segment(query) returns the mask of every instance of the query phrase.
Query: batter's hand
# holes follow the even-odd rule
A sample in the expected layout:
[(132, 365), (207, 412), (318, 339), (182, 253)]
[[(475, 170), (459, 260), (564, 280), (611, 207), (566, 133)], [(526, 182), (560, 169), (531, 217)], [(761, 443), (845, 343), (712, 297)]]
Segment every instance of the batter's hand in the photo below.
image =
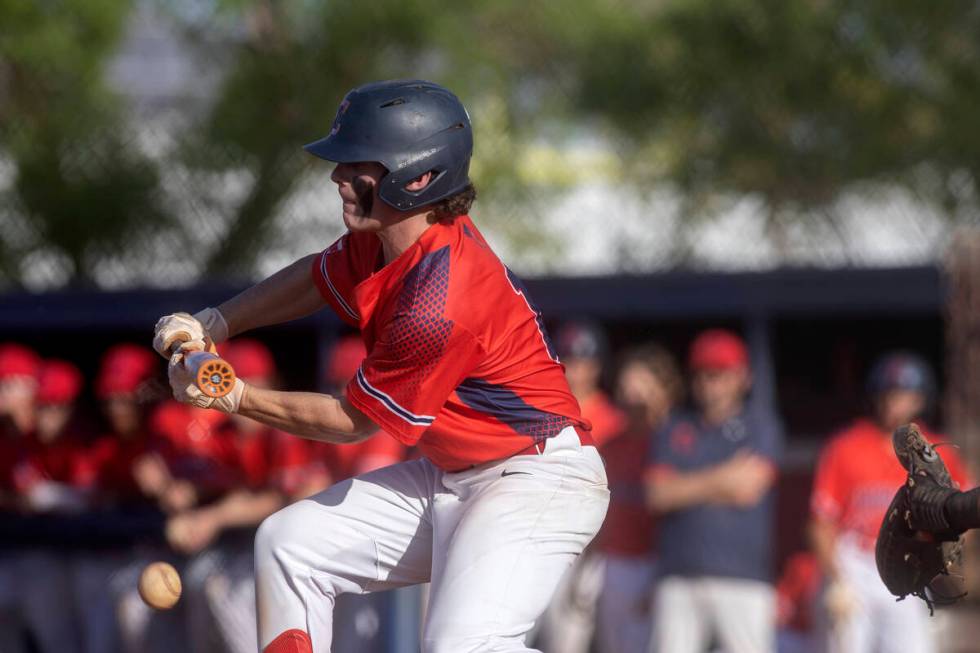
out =
[(213, 408), (226, 413), (237, 413), (246, 386), (241, 380), (236, 378), (233, 388), (227, 395), (215, 398), (206, 395), (196, 386), (195, 371), (187, 368), (184, 363), (185, 358), (183, 352), (201, 348), (197, 342), (183, 344), (180, 351), (172, 356), (168, 368), (168, 377), (174, 397), (177, 401), (201, 408)]
[(181, 312), (165, 316), (159, 319), (155, 325), (153, 347), (163, 358), (170, 358), (172, 353), (171, 349), (176, 342), (183, 342), (194, 344), (196, 349), (209, 349), (212, 344), (217, 344), (226, 340), (228, 336), (228, 326), (219, 310), (213, 308), (207, 308), (193, 315)]

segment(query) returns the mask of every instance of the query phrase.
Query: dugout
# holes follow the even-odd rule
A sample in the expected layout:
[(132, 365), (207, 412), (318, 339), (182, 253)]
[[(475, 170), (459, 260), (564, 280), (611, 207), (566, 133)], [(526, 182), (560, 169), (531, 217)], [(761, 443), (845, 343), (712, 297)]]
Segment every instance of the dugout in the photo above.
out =
[[(930, 360), (943, 380), (945, 285), (937, 266), (877, 269), (785, 269), (772, 271), (732, 273), (679, 271), (645, 275), (527, 279), (527, 287), (550, 325), (581, 315), (605, 324), (614, 351), (653, 338), (681, 356), (695, 333), (703, 327), (722, 326), (742, 331), (750, 345), (755, 377), (754, 400), (773, 404), (786, 423), (788, 446), (781, 483), (779, 547), (781, 554), (802, 547), (802, 523), (814, 461), (824, 438), (863, 409), (863, 378), (876, 355), (894, 348), (914, 349)], [(161, 314), (213, 305), (240, 290), (241, 286), (208, 284), (177, 290), (144, 289), (120, 291), (68, 290), (41, 294), (11, 293), (0, 296), (0, 340), (16, 340), (34, 347), (44, 355), (75, 360), (85, 372), (94, 375), (102, 350), (118, 341), (150, 342), (154, 322)], [(344, 326), (328, 309), (310, 317), (255, 333), (274, 348), (286, 388), (315, 387), (324, 351)], [(940, 415), (931, 420), (941, 426)]]
[[(657, 339), (680, 355), (696, 331), (709, 326), (724, 326), (742, 331), (750, 343), (755, 370), (757, 399), (774, 402), (783, 416), (794, 443), (818, 441), (837, 424), (861, 408), (863, 377), (870, 363), (880, 352), (895, 348), (910, 348), (922, 353), (936, 366), (938, 379), (942, 379), (945, 287), (936, 266), (906, 268), (817, 270), (797, 269), (742, 273), (671, 272), (648, 275), (529, 279), (526, 285), (549, 325), (577, 316), (592, 317), (607, 327), (614, 350), (648, 339)], [(216, 304), (242, 288), (234, 285), (203, 285), (180, 290), (138, 290), (116, 291), (68, 290), (42, 294), (18, 293), (0, 294), (0, 339), (21, 341), (48, 355), (74, 359), (87, 371), (94, 371), (101, 350), (123, 339), (149, 344), (154, 321), (162, 314)], [(315, 382), (320, 351), (344, 326), (327, 310), (308, 318), (262, 331), (256, 335), (274, 346), (288, 386), (308, 386)]]

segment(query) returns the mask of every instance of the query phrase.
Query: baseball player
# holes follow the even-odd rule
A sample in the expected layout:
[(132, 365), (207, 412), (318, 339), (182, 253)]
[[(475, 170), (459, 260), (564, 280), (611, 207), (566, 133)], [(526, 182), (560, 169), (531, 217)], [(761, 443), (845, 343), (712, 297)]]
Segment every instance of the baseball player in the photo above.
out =
[(626, 424), (625, 417), (600, 386), (604, 366), (609, 354), (609, 345), (605, 332), (599, 325), (587, 320), (576, 320), (563, 324), (558, 331), (555, 340), (556, 349), (564, 366), (569, 386), (579, 403), (583, 417), (592, 423), (592, 436), (598, 448), (609, 439), (621, 433)]
[[(77, 513), (89, 507), (92, 485), (78, 464), (84, 455), (85, 435), (78, 421), (73, 419), (74, 404), (82, 386), (81, 372), (72, 364), (58, 360), (44, 360), (39, 367), (35, 430), (28, 440), (26, 453), (14, 468), (14, 481), (24, 509), (32, 513)], [(84, 614), (85, 603), (73, 596), (72, 551), (36, 547), (25, 553), (17, 563), (24, 577), (20, 585), (24, 602), (43, 615), (45, 630), (64, 633), (58, 651), (89, 651), (90, 634), (85, 624), (75, 618), (76, 613)]]
[(71, 423), (75, 400), (82, 387), (81, 373), (73, 364), (58, 360), (46, 360), (39, 366), (36, 417), (34, 434), (28, 441), (27, 454), (14, 468), (14, 482), (30, 510), (38, 512), (75, 512), (86, 507), (86, 479), (80, 478), (79, 463), (85, 444), (78, 425)]
[[(0, 622), (5, 622), (1, 630), (24, 628), (29, 632), (41, 653), (70, 652), (79, 650), (77, 633), (67, 599), (70, 589), (70, 576), (63, 559), (56, 552), (34, 547), (17, 550), (0, 550)], [(0, 348), (0, 470), (3, 474), (0, 496), (8, 508), (26, 512), (34, 512), (35, 503), (30, 494), (43, 479), (37, 456), (37, 402), (42, 361), (32, 349), (13, 343), (2, 343)], [(18, 646), (9, 633), (0, 633), (0, 639), (5, 646)], [(41, 502), (48, 508), (51, 502)]]
[(650, 610), (655, 574), (655, 521), (645, 502), (644, 476), (654, 436), (683, 394), (683, 381), (673, 356), (658, 344), (647, 344), (632, 349), (624, 354), (617, 380), (616, 397), (626, 416), (626, 428), (599, 448), (607, 466), (611, 497), (607, 518), (597, 538), (596, 548), (605, 561), (605, 571), (597, 608), (598, 649), (603, 653), (646, 653), (649, 649), (652, 619)]
[(648, 479), (648, 504), (661, 514), (658, 567), (660, 577), (655, 600), (656, 650), (673, 653), (701, 652), (715, 637), (726, 651), (752, 653), (775, 650), (775, 600), (771, 581), (772, 554), (771, 533), (774, 498), (771, 490), (781, 450), (782, 432), (778, 418), (763, 408), (749, 403), (750, 374), (747, 348), (741, 338), (726, 330), (711, 329), (697, 335), (690, 349), (691, 390), (698, 412), (674, 411), (654, 440)]
[[(832, 439), (822, 453), (817, 467), (811, 499), (811, 541), (825, 580), (821, 609), (817, 615), (821, 639), (830, 653), (897, 652), (916, 653), (934, 651), (934, 646), (928, 631), (928, 612), (924, 604), (917, 601), (896, 602), (879, 578), (875, 562), (874, 548), (879, 529), (896, 488), (904, 483), (907, 473), (894, 456), (891, 435), (895, 428), (921, 416), (935, 392), (932, 374), (927, 364), (915, 354), (899, 352), (885, 355), (871, 369), (868, 386), (873, 405), (872, 416), (859, 418)], [(964, 480), (963, 466), (954, 449), (943, 449), (943, 456), (954, 479), (962, 484)]]
[(520, 281), (501, 263), (467, 214), (476, 194), (467, 176), (473, 138), (468, 114), (456, 96), (438, 84), (422, 81), (385, 81), (355, 88), (342, 100), (329, 135), (307, 146), (308, 152), (337, 164), (330, 178), (338, 187), (347, 233), (321, 253), (306, 257), (216, 308), (162, 317), (155, 330), (154, 346), (167, 357), (171, 343), (189, 335), (186, 351), (260, 326), (291, 320), (329, 305), (346, 322), (360, 328), (368, 354), (342, 396), (261, 389), (238, 380), (231, 394), (213, 401), (198, 390), (180, 352), (170, 358), (170, 382), (178, 400), (248, 417), (311, 439), (340, 443), (358, 442), (380, 429), (407, 445), (417, 445), (423, 457), (355, 477), (284, 509), (264, 521), (255, 538), (259, 646), (268, 653), (329, 651), (332, 637), (332, 605), (337, 594), (369, 592), (432, 581), (421, 646), (426, 653), (527, 650), (524, 637), (548, 602), (562, 574), (594, 536), (605, 514), (608, 497), (604, 469), (534, 306)]

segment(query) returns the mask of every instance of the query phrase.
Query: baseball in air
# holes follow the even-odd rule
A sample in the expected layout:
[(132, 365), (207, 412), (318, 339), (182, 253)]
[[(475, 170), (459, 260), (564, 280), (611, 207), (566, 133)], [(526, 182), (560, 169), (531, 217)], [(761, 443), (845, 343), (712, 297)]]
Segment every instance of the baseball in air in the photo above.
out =
[(153, 562), (145, 567), (140, 576), (138, 587), (139, 595), (146, 604), (158, 610), (166, 610), (172, 608), (180, 598), (182, 587), (181, 580), (178, 572), (171, 564), (164, 562)]

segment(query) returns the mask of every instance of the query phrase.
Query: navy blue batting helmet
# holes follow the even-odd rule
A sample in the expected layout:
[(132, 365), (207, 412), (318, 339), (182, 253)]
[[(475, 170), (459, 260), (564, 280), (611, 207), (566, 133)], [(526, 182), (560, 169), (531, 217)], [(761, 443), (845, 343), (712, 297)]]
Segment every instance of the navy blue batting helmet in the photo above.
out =
[[(379, 197), (390, 206), (403, 211), (432, 204), (464, 190), (469, 184), (468, 170), (473, 147), (473, 136), (468, 114), (459, 99), (447, 89), (437, 84), (421, 80), (393, 80), (366, 84), (350, 91), (341, 103), (329, 135), (304, 147), (307, 151), (323, 159), (337, 163), (378, 162), (388, 169), (378, 188)], [(405, 190), (405, 186), (414, 179), (430, 171), (434, 173), (433, 181), (416, 193)]]
[(923, 393), (927, 398), (931, 398), (935, 391), (935, 380), (929, 364), (920, 356), (911, 352), (899, 351), (885, 354), (877, 360), (869, 375), (868, 382), (868, 390), (870, 394), (875, 395), (892, 390), (909, 390)]

